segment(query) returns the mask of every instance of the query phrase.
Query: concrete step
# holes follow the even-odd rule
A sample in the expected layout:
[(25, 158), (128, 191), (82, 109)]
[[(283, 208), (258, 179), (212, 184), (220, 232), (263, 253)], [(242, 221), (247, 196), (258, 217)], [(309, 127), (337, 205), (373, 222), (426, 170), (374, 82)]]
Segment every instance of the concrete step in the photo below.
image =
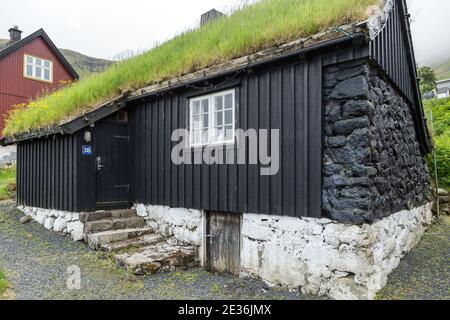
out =
[(85, 233), (88, 234), (92, 233), (112, 230), (127, 229), (135, 228), (144, 227), (146, 224), (145, 220), (141, 217), (135, 216), (136, 217), (122, 218), (106, 218), (101, 220), (91, 221), (85, 222)]
[(156, 244), (163, 241), (163, 237), (157, 234), (150, 234), (144, 235), (133, 239), (129, 239), (122, 241), (118, 242), (101, 244), (100, 249), (107, 252), (116, 252), (129, 249), (136, 249)]
[(173, 245), (166, 242), (161, 242), (154, 245), (142, 248), (132, 253), (124, 253), (115, 255), (114, 258), (120, 267), (121, 265), (136, 275), (151, 274), (159, 272), (164, 272), (173, 271), (179, 269), (184, 269), (198, 265), (197, 258), (197, 248), (193, 246)]
[(106, 219), (119, 218), (126, 218), (135, 217), (137, 216), (136, 211), (135, 209), (124, 209), (120, 210), (100, 211), (82, 213), (80, 216), (80, 220), (83, 222), (88, 222)]
[(143, 228), (137, 228), (117, 230), (113, 230), (95, 233), (89, 234), (86, 236), (86, 240), (90, 248), (96, 250), (100, 249), (102, 244), (115, 243), (128, 240), (137, 238), (141, 236), (146, 235), (153, 233), (152, 229), (148, 227)]

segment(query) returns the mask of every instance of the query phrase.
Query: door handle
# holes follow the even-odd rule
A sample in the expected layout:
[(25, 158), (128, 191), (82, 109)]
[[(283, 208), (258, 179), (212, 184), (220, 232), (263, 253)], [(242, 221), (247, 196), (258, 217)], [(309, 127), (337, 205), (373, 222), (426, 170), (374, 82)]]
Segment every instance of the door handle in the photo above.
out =
[(104, 168), (104, 165), (102, 163), (102, 157), (98, 157), (96, 158), (97, 162), (97, 170), (100, 171)]

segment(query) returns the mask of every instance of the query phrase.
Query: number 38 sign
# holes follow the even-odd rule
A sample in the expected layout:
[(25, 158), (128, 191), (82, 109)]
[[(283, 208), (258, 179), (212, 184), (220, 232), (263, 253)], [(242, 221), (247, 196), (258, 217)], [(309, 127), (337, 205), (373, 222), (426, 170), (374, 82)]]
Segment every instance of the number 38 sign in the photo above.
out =
[(82, 155), (87, 156), (91, 156), (92, 154), (92, 146), (83, 145), (82, 148)]

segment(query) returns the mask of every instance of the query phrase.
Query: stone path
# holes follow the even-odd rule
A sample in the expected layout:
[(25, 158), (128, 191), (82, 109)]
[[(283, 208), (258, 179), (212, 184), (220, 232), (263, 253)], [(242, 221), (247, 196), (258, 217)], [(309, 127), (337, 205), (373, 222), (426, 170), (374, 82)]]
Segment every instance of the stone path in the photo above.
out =
[(89, 247), (94, 250), (99, 250), (112, 253), (114, 261), (128, 271), (136, 275), (153, 274), (159, 272), (172, 272), (178, 270), (183, 270), (198, 266), (198, 251), (196, 247), (178, 243), (174, 238), (169, 239), (165, 239), (159, 235), (154, 233), (153, 229), (147, 226), (143, 218), (138, 216), (135, 209), (122, 209), (124, 210), (101, 211), (81, 214), (80, 220), (85, 222), (86, 239)]

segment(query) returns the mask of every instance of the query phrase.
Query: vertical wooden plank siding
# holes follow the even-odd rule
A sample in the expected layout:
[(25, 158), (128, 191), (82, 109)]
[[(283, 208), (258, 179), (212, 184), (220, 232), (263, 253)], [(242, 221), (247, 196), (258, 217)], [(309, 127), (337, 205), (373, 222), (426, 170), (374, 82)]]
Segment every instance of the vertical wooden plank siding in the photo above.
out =
[[(261, 165), (242, 164), (216, 165), (174, 165), (171, 160), (171, 150), (177, 143), (170, 141), (173, 129), (188, 127), (188, 100), (193, 95), (203, 95), (192, 90), (183, 90), (142, 101), (130, 108), (131, 148), (135, 166), (132, 179), (132, 202), (226, 212), (246, 212), (296, 216), (321, 217), (321, 211), (322, 79), (322, 59), (318, 58), (310, 61), (300, 61), (283, 66), (266, 69), (242, 76), (238, 84), (233, 87), (236, 91), (236, 127), (245, 130), (250, 129), (280, 129), (280, 166), (278, 174), (271, 176), (260, 176)], [(237, 144), (233, 153), (227, 148), (217, 151), (225, 157), (237, 159)], [(352, 58), (354, 53), (347, 53), (339, 60)], [(246, 156), (248, 161), (248, 142)]]
[(385, 26), (373, 41), (370, 42), (370, 50), (372, 57), (385, 71), (402, 91), (412, 104), (416, 102), (415, 89), (416, 76), (411, 65), (413, 64), (411, 54), (409, 54), (409, 45), (406, 31), (404, 27), (405, 21), (401, 21), (406, 19), (403, 5), (400, 0), (396, 0), (392, 11)]
[[(255, 213), (292, 216), (321, 217), (322, 161), (323, 67), (359, 58), (368, 58), (369, 46), (357, 46), (325, 54), (267, 65), (243, 74), (224, 85), (221, 78), (212, 80), (221, 83), (222, 89), (199, 90), (188, 88), (167, 92), (135, 102), (128, 107), (129, 117), (131, 172), (130, 202), (232, 213)], [(260, 171), (264, 166), (260, 164), (249, 164), (249, 144), (239, 140), (234, 147), (215, 151), (229, 159), (237, 159), (238, 150), (245, 147), (246, 164), (189, 164), (175, 165), (171, 160), (172, 149), (178, 142), (171, 141), (172, 130), (189, 128), (188, 104), (191, 97), (228, 89), (235, 89), (235, 124), (237, 129), (260, 129), (279, 130), (280, 143), (279, 171), (273, 176), (261, 176)], [(96, 168), (94, 158), (81, 155), (84, 131), (93, 129), (86, 128), (70, 136), (59, 135), (19, 143), (18, 154), (18, 204), (68, 211), (90, 211), (96, 208)], [(269, 132), (268, 152), (273, 157), (276, 150), (271, 149)], [(378, 48), (372, 48), (372, 53), (378, 52)], [(202, 150), (197, 148), (200, 158)], [(96, 143), (94, 134), (92, 144)], [(194, 152), (190, 159), (194, 161)]]
[(77, 173), (77, 163), (75, 156), (78, 149), (75, 142), (76, 136), (64, 136), (62, 137), (43, 139), (19, 143), (18, 148), (17, 167), (18, 177), (17, 200), (18, 204), (34, 207), (46, 208), (67, 211), (77, 211), (76, 201), (77, 197), (76, 189)]

